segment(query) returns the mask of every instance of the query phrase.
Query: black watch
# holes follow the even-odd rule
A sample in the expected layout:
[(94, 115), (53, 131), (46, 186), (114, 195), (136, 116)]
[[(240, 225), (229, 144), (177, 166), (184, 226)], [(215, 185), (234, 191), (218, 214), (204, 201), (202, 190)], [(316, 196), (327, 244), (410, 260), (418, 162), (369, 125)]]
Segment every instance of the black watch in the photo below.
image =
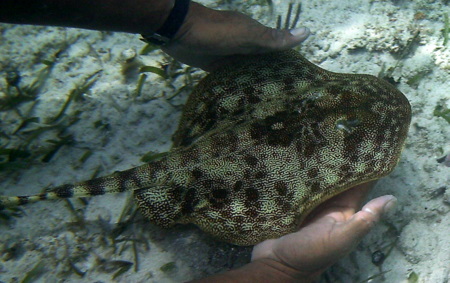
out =
[(152, 34), (146, 35), (142, 34), (142, 38), (145, 42), (161, 46), (165, 45), (170, 42), (170, 41), (175, 35), (183, 23), (188, 11), (189, 7), (190, 0), (175, 0), (174, 6), (166, 20), (162, 26), (157, 31)]

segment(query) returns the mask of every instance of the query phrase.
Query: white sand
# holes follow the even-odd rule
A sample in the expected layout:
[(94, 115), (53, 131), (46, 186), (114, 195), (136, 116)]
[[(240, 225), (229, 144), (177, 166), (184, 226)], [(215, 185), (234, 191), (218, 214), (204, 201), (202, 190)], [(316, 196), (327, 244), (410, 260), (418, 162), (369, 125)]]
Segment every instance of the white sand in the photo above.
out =
[[(302, 24), (311, 28), (313, 34), (300, 50), (309, 60), (331, 71), (378, 75), (383, 65), (387, 70), (398, 63), (398, 53), (420, 30), (419, 41), (392, 73), (399, 89), (410, 99), (413, 110), (412, 125), (402, 159), (393, 173), (379, 182), (372, 195), (394, 194), (398, 199), (398, 210), (371, 232), (350, 256), (340, 261), (326, 273), (331, 282), (360, 282), (384, 272), (384, 276), (377, 276), (369, 282), (407, 282), (412, 273), (418, 274), (418, 282), (448, 282), (450, 271), (450, 194), (449, 190), (450, 168), (437, 163), (436, 159), (450, 152), (450, 124), (432, 113), (437, 104), (450, 106), (449, 97), (450, 47), (443, 46), (444, 14), (450, 10), (442, 1), (366, 1), (360, 0), (322, 1), (303, 1)], [(170, 148), (171, 136), (177, 125), (179, 115), (188, 92), (183, 92), (169, 103), (166, 99), (184, 85), (183, 77), (179, 77), (171, 86), (156, 75), (150, 73), (140, 98), (132, 99), (138, 80), (132, 76), (126, 80), (122, 72), (123, 52), (131, 49), (139, 52), (144, 45), (137, 35), (57, 28), (0, 25), (0, 76), (4, 78), (6, 69), (17, 68), (22, 74), (22, 86), (29, 84), (44, 65), (38, 63), (44, 59), (51, 59), (53, 54), (65, 45), (69, 46), (59, 57), (32, 116), (40, 117), (42, 122), (56, 115), (72, 89), (95, 71), (102, 70), (98, 80), (82, 101), (72, 103), (66, 114), (82, 111), (79, 122), (68, 128), (66, 133), (74, 136), (76, 145), (62, 147), (50, 162), (30, 164), (29, 168), (0, 176), (0, 193), (10, 195), (36, 194), (44, 187), (90, 179), (96, 171), (100, 176), (139, 165), (141, 156), (149, 151), (163, 152)], [(18, 282), (39, 263), (43, 263), (44, 271), (36, 282), (114, 282), (106, 264), (99, 263), (99, 259), (135, 262), (130, 242), (122, 253), (113, 250), (110, 229), (114, 228), (128, 195), (94, 197), (85, 208), (79, 201), (72, 201), (87, 221), (84, 225), (69, 225), (76, 219), (64, 201), (38, 203), (24, 208), (25, 215), (6, 224), (0, 224), (0, 282)], [(248, 260), (249, 249), (236, 248), (213, 240), (193, 227), (180, 227), (167, 231), (146, 223), (139, 218), (133, 237), (129, 231), (122, 235), (149, 240), (149, 250), (142, 244), (136, 244), (139, 251), (139, 271), (130, 270), (117, 278), (116, 282), (177, 282), (206, 275), (242, 265)], [(275, 16), (270, 16), (267, 8), (242, 4), (238, 9), (245, 9), (263, 23), (275, 26)], [(13, 111), (0, 112), (2, 131), (10, 132), (18, 126), (18, 118)], [(145, 65), (158, 66), (166, 60), (159, 51), (139, 58)], [(371, 262), (371, 254), (378, 249), (386, 253), (392, 245), (392, 250), (380, 268)], [(284, 14), (287, 9), (287, 1), (274, 0), (274, 14)], [(47, 145), (46, 140), (56, 138), (48, 133), (32, 144), (34, 150)], [(70, 262), (86, 274), (81, 278), (69, 268)], [(84, 164), (79, 161), (88, 148), (93, 154)], [(6, 96), (6, 82), (0, 79), (0, 97)], [(163, 273), (160, 267), (173, 261), (176, 267)], [(443, 186), (447, 186), (445, 193), (433, 197), (433, 192)], [(425, 74), (414, 84), (410, 80), (417, 74)], [(93, 126), (98, 121), (108, 125), (107, 129)], [(203, 1), (213, 8), (217, 6), (210, 1)], [(193, 75), (197, 79), (203, 74), (197, 71)], [(25, 104), (21, 109), (25, 111), (30, 104)]]

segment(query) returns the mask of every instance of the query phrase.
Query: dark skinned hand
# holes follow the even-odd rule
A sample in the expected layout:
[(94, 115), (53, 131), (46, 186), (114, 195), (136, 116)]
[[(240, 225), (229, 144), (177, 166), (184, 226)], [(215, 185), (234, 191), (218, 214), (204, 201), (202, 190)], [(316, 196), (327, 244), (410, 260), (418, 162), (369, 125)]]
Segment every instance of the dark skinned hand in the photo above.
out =
[(384, 214), (393, 208), (396, 202), (396, 198), (388, 195), (371, 200), (360, 209), (362, 203), (373, 186), (374, 182), (356, 186), (326, 201), (313, 210), (298, 231), (278, 238), (264, 241), (255, 246), (252, 253), (252, 262), (240, 268), (195, 281), (196, 282), (218, 282), (225, 283), (237, 282), (241, 283), (252, 282), (280, 283), (297, 282), (312, 282), (324, 271), (330, 266), (348, 254), (362, 239), (380, 219)]
[(230, 11), (220, 11), (207, 8), (197, 3), (192, 2), (184, 23), (170, 44), (162, 48), (165, 52), (180, 61), (189, 65), (202, 68), (207, 71), (211, 71), (228, 59), (230, 55), (239, 54), (255, 54), (273, 51), (289, 49), (303, 42), (309, 36), (309, 31), (306, 27), (292, 30), (285, 30), (269, 28), (241, 13)]
[(391, 209), (396, 204), (396, 198), (389, 195), (376, 198), (370, 201), (358, 211), (361, 204), (374, 184), (374, 182), (360, 185), (336, 196), (317, 207), (309, 216), (298, 232), (286, 235), (277, 239), (267, 240), (255, 246), (252, 255), (252, 261), (265, 260), (272, 260), (280, 263), (286, 267), (286, 272), (293, 278), (301, 278), (307, 282), (318, 275), (341, 258), (347, 255), (362, 239), (380, 219), (383, 214)]

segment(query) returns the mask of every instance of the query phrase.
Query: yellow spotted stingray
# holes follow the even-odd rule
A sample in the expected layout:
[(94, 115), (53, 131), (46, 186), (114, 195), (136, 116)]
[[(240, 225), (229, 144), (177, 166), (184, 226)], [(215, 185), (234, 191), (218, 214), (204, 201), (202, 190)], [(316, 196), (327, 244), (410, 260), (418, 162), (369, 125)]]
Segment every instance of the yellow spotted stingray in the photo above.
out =
[(294, 50), (261, 55), (245, 56), (216, 70), (203, 79), (192, 92), (185, 107), (178, 130), (175, 134), (173, 149), (161, 159), (132, 169), (73, 185), (62, 185), (40, 195), (16, 197), (0, 197), (0, 208), (8, 207), (43, 200), (92, 196), (133, 190), (135, 199), (144, 216), (154, 223), (167, 228), (178, 223), (193, 223), (218, 239), (239, 245), (252, 245), (270, 238), (276, 238), (296, 230), (307, 214), (320, 203), (356, 185), (383, 177), (392, 171), (399, 159), (411, 119), (410, 104), (402, 93), (386, 82), (371, 75), (333, 73), (317, 67)]

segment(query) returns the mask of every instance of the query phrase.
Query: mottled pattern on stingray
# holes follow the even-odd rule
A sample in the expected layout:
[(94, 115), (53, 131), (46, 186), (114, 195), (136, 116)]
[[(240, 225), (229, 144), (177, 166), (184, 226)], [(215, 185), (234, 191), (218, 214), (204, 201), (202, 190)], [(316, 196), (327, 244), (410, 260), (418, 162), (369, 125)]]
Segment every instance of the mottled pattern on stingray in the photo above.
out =
[(240, 245), (251, 245), (269, 238), (275, 238), (295, 230), (309, 211), (325, 200), (355, 185), (385, 176), (394, 168), (398, 161), (410, 123), (410, 104), (402, 93), (386, 82), (370, 75), (339, 74), (326, 71), (316, 66), (294, 51), (248, 57), (214, 72), (201, 81), (189, 98), (184, 110), (179, 128), (174, 137), (174, 152), (164, 163), (171, 175), (164, 183), (170, 182), (166, 195), (177, 196), (177, 201), (159, 203), (152, 200), (153, 191), (143, 190), (136, 192), (136, 197), (145, 215), (155, 221), (161, 218), (162, 205), (167, 207), (173, 215), (173, 207), (179, 202), (175, 223), (193, 223), (220, 239)]
[(190, 96), (183, 113), (178, 130), (174, 136), (174, 148), (160, 160), (125, 171), (73, 185), (63, 185), (41, 195), (17, 197), (0, 197), (0, 208), (42, 200), (99, 195), (112, 192), (133, 191), (139, 208), (149, 220), (164, 227), (169, 227), (177, 223), (193, 223), (216, 238), (239, 245), (251, 245), (270, 238), (276, 238), (296, 230), (307, 214), (320, 203), (358, 184), (383, 177), (393, 170), (399, 159), (411, 120), (410, 105), (404, 95), (388, 83), (373, 76), (332, 73), (315, 66), (293, 50), (277, 53), (244, 57), (213, 72), (201, 81)]

